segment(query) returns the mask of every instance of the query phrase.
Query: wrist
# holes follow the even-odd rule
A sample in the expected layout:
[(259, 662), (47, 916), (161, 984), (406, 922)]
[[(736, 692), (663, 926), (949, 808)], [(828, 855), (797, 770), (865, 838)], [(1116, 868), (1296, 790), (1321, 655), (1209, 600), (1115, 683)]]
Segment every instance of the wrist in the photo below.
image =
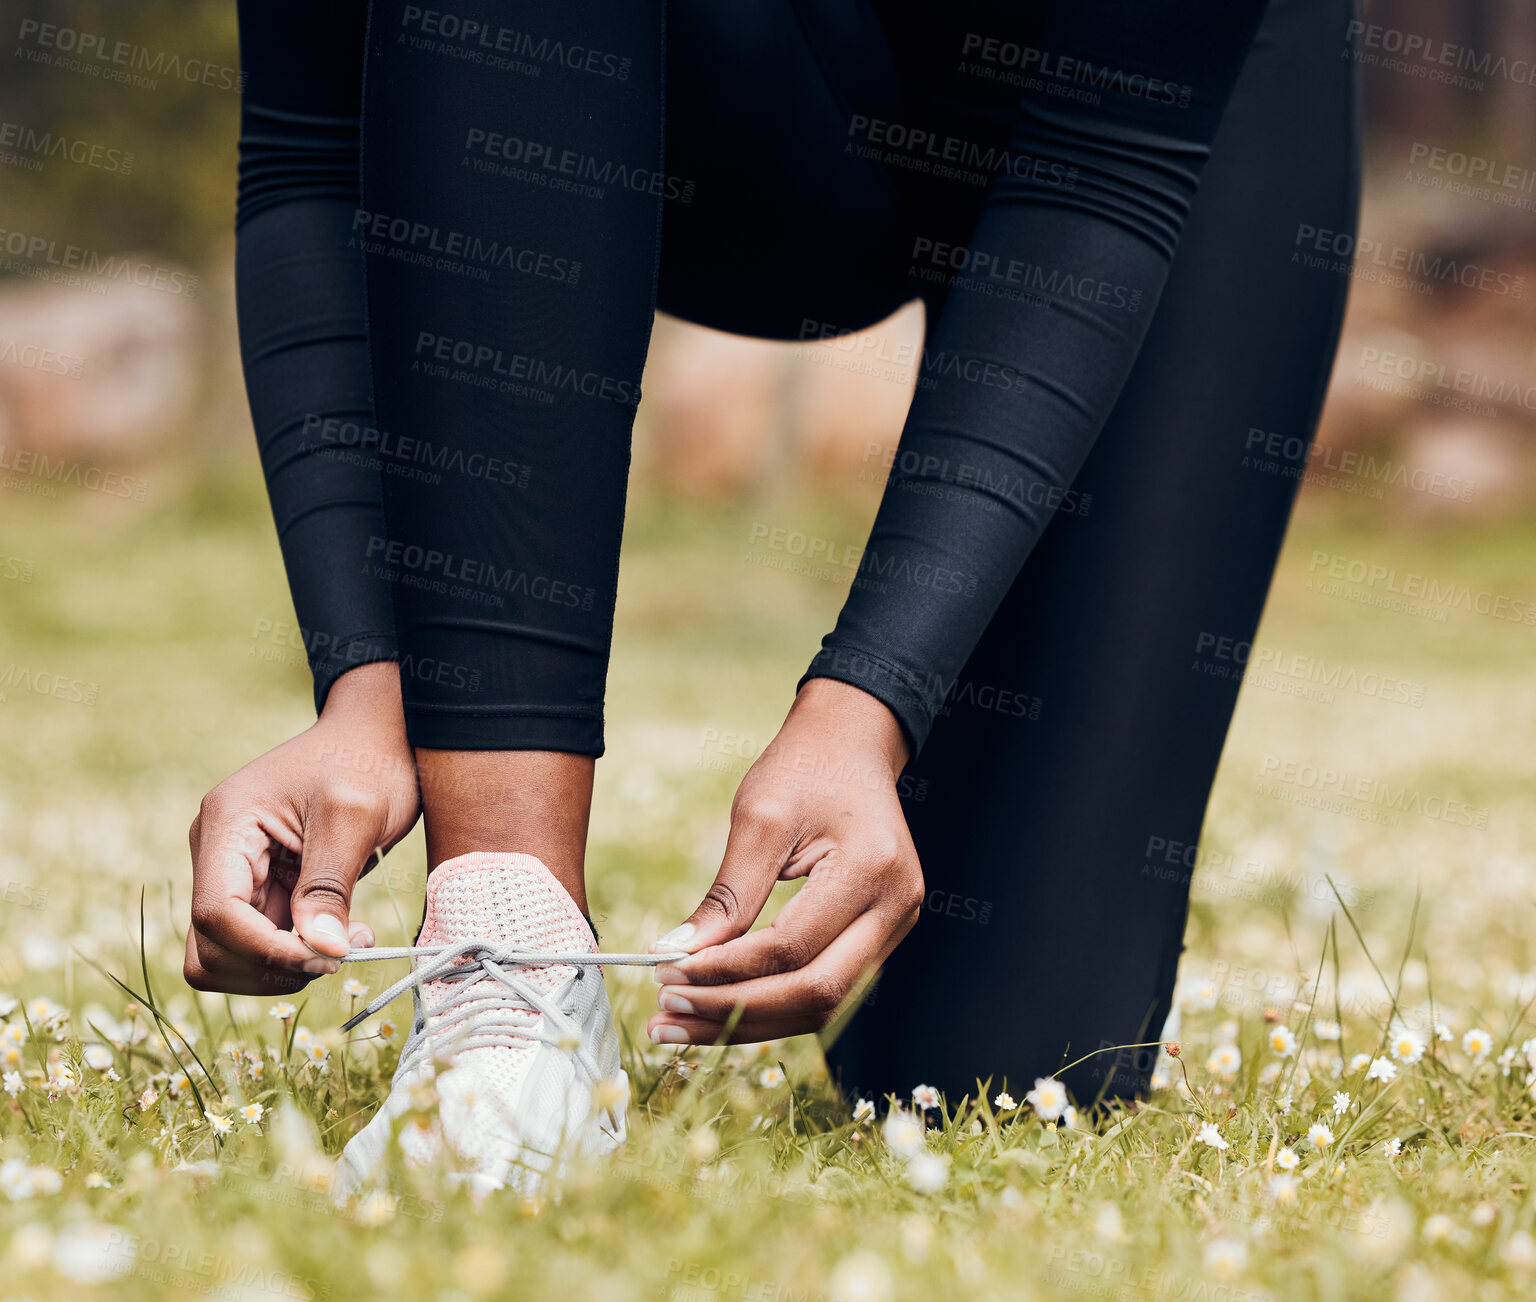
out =
[(331, 686), (321, 716), (322, 721), (341, 719), (353, 724), (361, 723), (396, 731), (402, 746), (406, 739), (398, 663), (391, 661), (380, 661), (360, 665), (342, 674)]
[(905, 732), (896, 715), (879, 699), (861, 688), (831, 678), (814, 678), (807, 681), (797, 694), (788, 717), (815, 721), (851, 744), (873, 750), (887, 761), (894, 781), (912, 755)]

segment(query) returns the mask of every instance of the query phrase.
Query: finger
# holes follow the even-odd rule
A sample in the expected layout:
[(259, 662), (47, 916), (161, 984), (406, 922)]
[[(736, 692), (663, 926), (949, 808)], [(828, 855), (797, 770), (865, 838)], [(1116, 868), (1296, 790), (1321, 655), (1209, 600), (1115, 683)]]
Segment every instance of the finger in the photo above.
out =
[(827, 853), (812, 871), (804, 886), (788, 901), (768, 927), (696, 952), (688, 960), (656, 969), (656, 979), (661, 985), (698, 984), (714, 985), (739, 982), (762, 976), (794, 971), (806, 967), (865, 912), (879, 903), (880, 869), (856, 870), (838, 850)]
[(657, 939), (650, 947), (652, 952), (693, 951), (740, 936), (750, 928), (766, 902), (781, 870), (794, 848), (798, 833), (792, 811), (787, 804), (755, 798), (737, 800), (721, 868), (701, 903), (684, 923)]
[(349, 923), (349, 938), (352, 948), (372, 948), (376, 943), (375, 934), (369, 925), (360, 921), (354, 920)]
[(312, 954), (299, 965), (272, 964), (230, 951), (193, 928), (188, 931), (191, 945), (203, 970), (216, 977), (245, 978), (261, 981), (270, 981), (268, 973), (276, 973), (284, 982), (294, 978), (304, 983), (314, 976), (331, 974), (340, 969), (339, 960)]
[(262, 968), (273, 964), (297, 969), (314, 956), (291, 932), (282, 930), (252, 902), (259, 875), (272, 840), (255, 814), (244, 810), (229, 812), (222, 802), (209, 799), (194, 826), (194, 877), (191, 916), (194, 931), (232, 954), (234, 961)]
[[(216, 960), (210, 964), (206, 939), (199, 939), (195, 930), (189, 929), (184, 966), (184, 977), (189, 985), (198, 990), (234, 994), (265, 996), (293, 994), (304, 988), (311, 978), (290, 970), (278, 968), (257, 969), (251, 966)], [(214, 946), (214, 953), (224, 954)]]
[(352, 892), (366, 864), (373, 856), (380, 839), (380, 819), (373, 801), (345, 792), (332, 792), (321, 799), (306, 825), (299, 877), (291, 898), (294, 932), (316, 952), (340, 958), (350, 952), (349, 913)]
[(654, 1021), (689, 1024), (696, 1019), (724, 1024), (741, 1007), (741, 1021), (751, 1030), (767, 1024), (793, 1024), (802, 1029), (821, 1029), (862, 981), (879, 966), (905, 934), (905, 927), (893, 932), (888, 920), (867, 912), (837, 938), (813, 963), (797, 971), (756, 978), (728, 985), (664, 987), (659, 996), (664, 1010)]
[(766, 1021), (742, 1019), (725, 1035), (727, 1023), (697, 1018), (674, 1017), (652, 1020), (647, 1029), (652, 1042), (661, 1045), (711, 1045), (719, 1043), (743, 1044), (788, 1038), (795, 1035), (816, 1033), (821, 1028), (820, 1023), (807, 1015), (786, 1021)]

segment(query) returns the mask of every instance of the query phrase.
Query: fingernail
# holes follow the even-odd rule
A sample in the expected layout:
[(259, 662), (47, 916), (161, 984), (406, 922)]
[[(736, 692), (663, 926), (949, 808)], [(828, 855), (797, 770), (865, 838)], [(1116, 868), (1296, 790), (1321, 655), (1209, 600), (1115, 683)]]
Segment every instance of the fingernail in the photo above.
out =
[(329, 975), (339, 971), (340, 964), (336, 959), (316, 958), (304, 962), (301, 969), (307, 973), (319, 975)]
[(350, 951), (351, 943), (346, 930), (340, 920), (330, 915), (319, 914), (311, 922), (308, 929), (314, 937), (342, 946), (343, 954)]
[(685, 1015), (693, 1015), (695, 1011), (690, 1002), (681, 995), (665, 990), (660, 997), (660, 1006), (667, 1011)]
[(363, 923), (352, 923), (349, 929), (350, 944), (355, 948), (369, 948), (375, 945), (376, 939), (372, 929)]
[(686, 1044), (690, 1042), (687, 1032), (681, 1027), (669, 1024), (662, 1024), (653, 1028), (650, 1032), (650, 1037), (655, 1044)]
[(671, 966), (659, 967), (654, 970), (654, 979), (658, 985), (690, 984), (688, 975), (681, 967)]
[(695, 925), (691, 923), (684, 923), (661, 936), (652, 943), (649, 948), (653, 952), (662, 952), (683, 948), (696, 931)]

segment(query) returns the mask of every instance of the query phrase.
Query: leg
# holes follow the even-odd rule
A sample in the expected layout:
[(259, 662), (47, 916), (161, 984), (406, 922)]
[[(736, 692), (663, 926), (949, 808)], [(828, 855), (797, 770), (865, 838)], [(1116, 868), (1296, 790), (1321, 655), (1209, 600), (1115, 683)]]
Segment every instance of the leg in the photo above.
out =
[(418, 752), (431, 863), (473, 850), (526, 850), (543, 856), (578, 902), (593, 758), (602, 750), (601, 717), (633, 418), (650, 326), (660, 203), (661, 29), (658, 4), (523, 5), (514, 24), (471, 32), (427, 20), (420, 7), (379, 0), (372, 6), (364, 131), (364, 203), (354, 228), (366, 255), (374, 380), (384, 458), (386, 527), (347, 562), (393, 582), (407, 726)]
[[(845, 153), (850, 112), (884, 102), (880, 35), (857, 0), (803, 8), (806, 28), (780, 4), (720, 7), (684, 0), (668, 7), (666, 172), (660, 164), (661, 90), (659, 8), (623, 5), (598, 18), (572, 16), (556, 4), (519, 14), (518, 28), (627, 60), (623, 80), (546, 66), (537, 78), (478, 61), (446, 62), (462, 48), (394, 3), (374, 4), (365, 124), (365, 202), (358, 229), (366, 251), (388, 526), (356, 560), (394, 580), (406, 715), (421, 774), (431, 865), (470, 851), (518, 848), (542, 857), (579, 903), (594, 757), (601, 752), (601, 716), (633, 409), (650, 319), (659, 209), (666, 208), (659, 294), (664, 307), (709, 324), (755, 334), (797, 336), (805, 317), (855, 326), (883, 318), (909, 295), (888, 270), (897, 208), (885, 170)], [(638, 186), (591, 180), (622, 169)], [(560, 185), (569, 158), (580, 186)]]
[(359, 135), (366, 0), (340, 0), (319, 9), (296, 0), (242, 0), (239, 11), (242, 63), (248, 77), (243, 96), (236, 277), (242, 359), (256, 432), (293, 599), (314, 675), (317, 710), (340, 674), (360, 664), (395, 658), (389, 585), (354, 568), (330, 564), (384, 529), (377, 459), (361, 445), (374, 425), (366, 333), (362, 258), (349, 239), (359, 193)]
[[(1245, 441), (1254, 427), (1311, 437), (1342, 318), (1345, 281), (1290, 264), (1298, 224), (1353, 228), (1357, 188), (1352, 74), (1334, 44), (1348, 17), (1346, 0), (1275, 0), (1228, 110), (1162, 301), (1132, 377), (1074, 485), (1076, 506), (1058, 513), (974, 652), (908, 781), (907, 813), (931, 892), (921, 922), (887, 965), (874, 997), (829, 1054), (845, 1085), (903, 1094), (922, 1079), (960, 1096), (987, 1078), (1017, 1087), (1100, 1048), (1156, 1039), (1169, 1007), (1187, 908), (1188, 884), (1152, 871), (1152, 844), (1196, 841), (1238, 686), (1191, 670), (1201, 634), (1253, 636), (1291, 507), (1294, 483), (1244, 466)], [(1065, 1077), (1080, 1100), (1144, 1089), (1151, 1052), (1093, 1057)]]

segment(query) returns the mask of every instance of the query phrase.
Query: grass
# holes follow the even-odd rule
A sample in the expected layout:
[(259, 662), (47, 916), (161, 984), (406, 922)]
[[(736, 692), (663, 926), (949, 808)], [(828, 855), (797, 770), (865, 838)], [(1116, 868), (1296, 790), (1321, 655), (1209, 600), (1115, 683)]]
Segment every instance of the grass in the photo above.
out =
[[(147, 504), (7, 493), (0, 521), (0, 667), (13, 666), (0, 693), (0, 987), (16, 998), (0, 1048), (23, 1087), (0, 1103), (0, 1265), (8, 1297), (476, 1298), (508, 1295), (719, 1302), (1104, 1296), (1241, 1302), (1259, 1297), (1524, 1297), (1536, 1279), (1530, 1072), (1524, 1052), (1535, 998), (1531, 627), (1450, 605), (1443, 620), (1362, 604), (1367, 585), (1317, 590), (1316, 552), (1388, 563), (1525, 601), (1536, 599), (1536, 532), (1518, 523), (1427, 530), (1308, 502), (1293, 531), (1259, 643), (1275, 653), (1245, 688), (1213, 800), (1187, 937), (1178, 1059), (1164, 1058), (1147, 1104), (1066, 1125), (1023, 1106), (951, 1099), (925, 1112), (926, 1130), (859, 1117), (831, 1096), (812, 1042), (679, 1054), (633, 1045), (631, 1142), (610, 1166), (575, 1170), (557, 1202), (495, 1197), (476, 1207), (429, 1171), (343, 1213), (324, 1195), (330, 1159), (378, 1102), (399, 1048), (369, 1025), (345, 1042), (336, 1030), (356, 1005), (342, 978), (383, 987), (385, 971), (351, 969), (312, 986), (286, 1021), (257, 1000), (192, 995), (178, 977), (187, 899), (186, 825), (208, 786), (308, 723), (307, 673), (279, 626), (291, 618), (270, 522), (248, 466), (152, 494)], [(841, 583), (772, 568), (751, 535), (765, 521), (854, 542), (869, 502), (706, 509), (639, 501), (631, 515), (591, 864), (597, 920), (609, 947), (636, 948), (687, 913), (718, 862), (733, 787), (780, 720), (796, 676), (837, 609)], [(418, 914), (425, 856), (416, 832), (361, 889), (358, 908), (386, 944), (405, 941)], [(608, 978), (620, 1017), (636, 1038), (652, 999), (648, 976), (619, 969)], [(1340, 797), (1307, 767), (1329, 767), (1408, 807)], [(1358, 676), (1329, 689), (1288, 652)], [(1355, 1056), (1392, 1063), (1391, 1080), (1369, 1079)], [(1486, 1055), (1462, 1047), (1472, 1029), (1487, 1031)], [(1269, 1041), (1282, 1027), (1296, 1042), (1284, 1056)], [(204, 1110), (233, 1121), (217, 1135)]]

